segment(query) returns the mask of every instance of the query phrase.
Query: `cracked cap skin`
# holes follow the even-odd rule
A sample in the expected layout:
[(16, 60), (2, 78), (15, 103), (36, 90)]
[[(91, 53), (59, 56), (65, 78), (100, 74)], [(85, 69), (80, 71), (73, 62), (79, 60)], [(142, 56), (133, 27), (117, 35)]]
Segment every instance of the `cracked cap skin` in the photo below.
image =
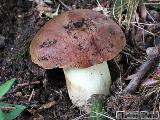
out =
[(71, 67), (84, 68), (92, 66), (114, 58), (122, 49), (126, 45), (126, 41), (125, 36), (123, 32), (119, 26), (111, 19), (100, 13), (92, 10), (86, 9), (76, 9), (78, 10), (73, 10), (65, 12), (55, 17), (46, 23), (37, 33), (33, 39), (30, 46), (30, 52), (32, 61), (42, 67), (46, 69), (51, 69), (57, 67), (62, 68), (67, 67)]

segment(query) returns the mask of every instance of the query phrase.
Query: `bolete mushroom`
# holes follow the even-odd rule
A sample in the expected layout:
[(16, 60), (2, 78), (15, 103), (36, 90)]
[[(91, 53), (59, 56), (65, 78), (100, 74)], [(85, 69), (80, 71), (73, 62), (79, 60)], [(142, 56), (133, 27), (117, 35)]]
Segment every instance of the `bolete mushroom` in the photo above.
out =
[(31, 43), (30, 48), (30, 52), (32, 61), (42, 67), (46, 69), (51, 69), (56, 67), (63, 68), (66, 80), (69, 96), (73, 103), (77, 106), (82, 106), (87, 104), (87, 100), (94, 94), (102, 94), (107, 95), (110, 93), (111, 79), (109, 69), (106, 61), (114, 58), (122, 49), (125, 45), (126, 42), (125, 37), (121, 29), (113, 20), (98, 12), (86, 9), (78, 9), (62, 13), (62, 14), (55, 17), (46, 23), (38, 32), (35, 36)]

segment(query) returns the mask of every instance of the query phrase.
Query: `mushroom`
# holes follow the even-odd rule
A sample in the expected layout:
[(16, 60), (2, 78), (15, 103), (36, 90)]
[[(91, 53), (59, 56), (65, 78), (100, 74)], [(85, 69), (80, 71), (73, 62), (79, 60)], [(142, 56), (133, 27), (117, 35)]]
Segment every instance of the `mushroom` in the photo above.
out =
[(63, 69), (65, 75), (69, 96), (75, 106), (83, 106), (87, 105), (87, 100), (94, 94), (101, 94), (108, 95), (110, 94), (111, 78), (107, 63), (106, 61), (113, 59), (122, 49), (126, 43), (125, 37), (121, 29), (113, 20), (98, 12), (92, 10), (84, 9), (76, 9), (78, 10), (73, 10), (65, 12), (55, 17), (46, 23), (38, 32), (33, 39), (30, 46), (30, 52), (32, 61), (42, 67), (46, 69), (52, 69), (58, 67)]

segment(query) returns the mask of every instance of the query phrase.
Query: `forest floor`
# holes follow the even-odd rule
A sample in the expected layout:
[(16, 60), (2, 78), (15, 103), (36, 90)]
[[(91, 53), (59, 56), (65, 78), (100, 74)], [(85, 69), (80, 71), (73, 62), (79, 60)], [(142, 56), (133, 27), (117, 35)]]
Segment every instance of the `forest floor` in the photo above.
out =
[[(88, 116), (78, 108), (74, 106), (69, 98), (62, 69), (46, 70), (32, 63), (29, 52), (29, 48), (31, 41), (36, 33), (49, 19), (44, 14), (40, 14), (45, 8), (39, 4), (28, 0), (2, 0), (0, 3), (0, 83), (13, 78), (16, 78), (16, 82), (12, 88), (2, 100), (4, 102), (16, 104), (22, 104), (28, 107), (18, 118), (18, 120), (69, 120), (73, 119), (78, 120), (82, 120), (87, 119)], [(160, 83), (158, 82), (151, 87), (143, 88), (142, 84), (139, 84), (138, 88), (131, 94), (121, 94), (123, 89), (125, 88), (141, 65), (147, 60), (147, 56), (146, 52), (147, 48), (156, 46), (156, 44), (160, 44), (160, 31), (160, 6), (159, 8), (147, 5), (146, 8), (149, 12), (152, 18), (147, 15), (143, 19), (143, 12), (140, 16), (140, 10), (137, 10), (141, 24), (131, 25), (130, 30), (126, 32), (125, 27), (121, 26), (126, 35), (127, 43), (126, 47), (122, 51), (114, 60), (109, 61), (109, 65), (113, 82), (111, 89), (111, 95), (104, 97), (105, 110), (107, 115), (115, 119), (116, 115), (116, 111), (160, 111)], [(81, 8), (90, 9), (97, 8), (98, 5), (96, 0), (63, 0), (63, 4), (59, 0), (55, 0), (52, 4), (46, 3), (48, 8), (52, 8), (54, 12), (59, 4), (60, 4), (59, 14), (70, 9)], [(150, 78), (156, 78), (152, 76), (159, 76), (160, 81), (160, 71), (157, 65), (157, 60), (153, 66), (153, 68), (144, 76), (143, 80), (147, 80)], [(99, 0), (101, 5), (109, 10), (113, 7), (110, 0), (107, 1), (103, 0)], [(149, 81), (146, 86), (150, 85)]]

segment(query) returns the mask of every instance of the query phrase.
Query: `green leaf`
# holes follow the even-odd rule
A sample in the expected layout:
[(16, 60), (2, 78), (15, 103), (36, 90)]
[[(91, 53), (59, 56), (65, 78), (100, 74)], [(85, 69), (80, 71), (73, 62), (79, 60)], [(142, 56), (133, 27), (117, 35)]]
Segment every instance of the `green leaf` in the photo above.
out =
[(0, 118), (1, 120), (5, 120), (2, 110), (0, 110)]
[(123, 12), (127, 9), (128, 1), (129, 0), (114, 0), (112, 1), (113, 9), (113, 13), (115, 17), (120, 16), (122, 13)]
[(102, 99), (100, 95), (93, 95), (92, 97), (91, 95), (90, 103), (91, 101), (90, 112), (90, 120), (106, 120), (108, 119), (104, 116), (103, 115), (105, 111), (104, 109), (104, 105)]
[(15, 80), (15, 78), (12, 79), (7, 81), (1, 85), (0, 86), (0, 99), (4, 96), (11, 87), (13, 84)]
[(130, 24), (134, 11), (136, 11), (137, 8), (139, 3), (139, 0), (128, 0), (127, 11), (126, 16), (127, 26), (126, 24), (126, 29), (129, 30)]
[(12, 120), (19, 116), (20, 114), (26, 107), (22, 105), (17, 105), (5, 103), (0, 102), (0, 108), (1, 110), (1, 107), (7, 107), (5, 106), (10, 107), (15, 107), (15, 109), (7, 111), (0, 110), (0, 115), (0, 120)]
[[(127, 32), (128, 31), (130, 27), (130, 24), (132, 20), (132, 17), (135, 11), (137, 10), (140, 0), (114, 0), (112, 1), (113, 7), (113, 14), (114, 18), (118, 19), (116, 18), (120, 19), (118, 20), (123, 20), (122, 25), (123, 23), (126, 27)], [(123, 17), (124, 15), (125, 17), (124, 21), (123, 19)]]

